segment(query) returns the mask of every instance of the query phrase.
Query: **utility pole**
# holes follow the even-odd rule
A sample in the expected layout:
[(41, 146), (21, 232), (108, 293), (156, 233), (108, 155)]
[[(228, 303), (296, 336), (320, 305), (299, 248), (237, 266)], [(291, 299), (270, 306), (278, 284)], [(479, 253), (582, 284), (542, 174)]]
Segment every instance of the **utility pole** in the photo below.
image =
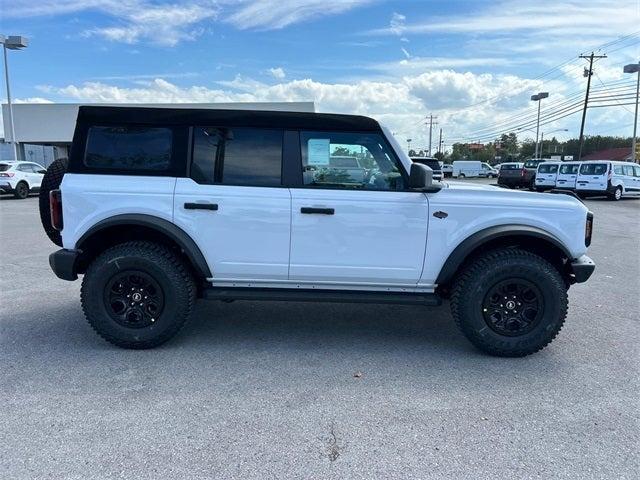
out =
[(432, 147), (432, 130), (434, 125), (437, 125), (437, 122), (434, 122), (434, 120), (437, 120), (437, 115), (435, 118), (431, 113), (429, 116), (429, 124), (428, 122), (429, 128), (429, 141), (428, 156), (431, 157)]
[(438, 152), (439, 153), (441, 153), (442, 141), (442, 128), (440, 128), (439, 135)]
[(589, 59), (589, 68), (584, 70), (584, 76), (588, 78), (587, 82), (587, 86), (584, 103), (581, 124), (579, 140), (579, 149), (577, 161), (581, 159), (583, 147), (584, 139), (584, 129), (589, 96), (590, 90), (591, 78), (593, 74), (593, 63), (594, 59), (598, 59), (607, 58), (607, 55), (595, 55), (593, 51), (590, 55), (580, 55), (579, 58), (585, 59)]

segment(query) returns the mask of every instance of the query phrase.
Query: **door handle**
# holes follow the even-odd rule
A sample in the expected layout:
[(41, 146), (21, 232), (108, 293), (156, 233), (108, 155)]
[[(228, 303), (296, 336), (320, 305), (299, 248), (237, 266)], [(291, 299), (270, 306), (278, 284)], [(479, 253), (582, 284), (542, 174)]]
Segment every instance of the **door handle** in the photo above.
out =
[(195, 209), (208, 210), (217, 211), (218, 209), (218, 204), (188, 202), (184, 204), (184, 208), (188, 210), (197, 210)]
[(307, 207), (301, 207), (301, 210), (300, 210), (302, 214), (317, 214), (330, 215), (334, 215), (335, 211), (333, 208), (327, 208)]

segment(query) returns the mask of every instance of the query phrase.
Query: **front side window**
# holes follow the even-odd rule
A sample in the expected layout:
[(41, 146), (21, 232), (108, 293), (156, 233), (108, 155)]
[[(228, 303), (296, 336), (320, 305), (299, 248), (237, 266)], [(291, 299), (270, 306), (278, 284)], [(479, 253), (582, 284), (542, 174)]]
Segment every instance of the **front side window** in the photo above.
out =
[(115, 126), (92, 126), (88, 132), (87, 143), (84, 162), (87, 167), (102, 169), (146, 171), (161, 171), (169, 169), (171, 162), (171, 155), (173, 139), (173, 131), (169, 128), (134, 126), (119, 127)]
[(303, 179), (304, 185), (309, 187), (372, 190), (403, 190), (405, 185), (397, 160), (381, 135), (374, 133), (310, 132), (301, 132), (300, 136)]
[(614, 173), (617, 175), (623, 175), (623, 169), (621, 165), (614, 165)]
[(191, 170), (191, 178), (201, 184), (220, 184), (250, 186), (281, 186), (283, 131), (274, 129), (245, 128), (194, 127), (193, 159)]
[(608, 165), (603, 163), (603, 164), (598, 163), (592, 164), (585, 163), (581, 166), (580, 170), (580, 174), (585, 175), (603, 175), (607, 173)]
[(569, 165), (562, 165), (560, 168), (560, 173), (563, 174), (577, 174), (579, 169), (579, 165), (573, 164)]
[(556, 173), (558, 168), (558, 165), (548, 165), (542, 164), (538, 167), (538, 171), (541, 173), (548, 173), (553, 174), (551, 173)]

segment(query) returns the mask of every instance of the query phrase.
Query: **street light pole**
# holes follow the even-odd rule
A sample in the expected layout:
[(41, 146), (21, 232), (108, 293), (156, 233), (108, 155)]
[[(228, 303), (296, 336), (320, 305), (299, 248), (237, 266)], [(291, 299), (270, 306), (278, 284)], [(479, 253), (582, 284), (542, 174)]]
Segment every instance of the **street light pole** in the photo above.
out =
[(541, 104), (541, 100), (549, 96), (549, 92), (540, 92), (537, 94), (531, 96), (531, 101), (538, 101), (537, 123), (536, 128), (536, 136), (535, 153), (534, 158), (538, 159), (538, 146), (539, 134), (540, 118)]
[(5, 37), (4, 35), (0, 35), (0, 41), (3, 45), (3, 51), (5, 72), (5, 76), (7, 96), (8, 114), (9, 126), (11, 133), (11, 142), (13, 147), (14, 159), (18, 161), (18, 152), (17, 141), (15, 133), (15, 128), (13, 118), (14, 118), (13, 113), (10, 88), (7, 49), (18, 50), (27, 47), (28, 41), (25, 37), (17, 36), (13, 36)]
[(640, 98), (640, 61), (636, 64), (631, 64), (624, 66), (624, 73), (637, 73), (636, 100), (635, 110), (634, 125), (632, 143), (632, 158), (634, 162), (640, 162), (637, 152), (637, 133), (638, 111), (639, 104)]

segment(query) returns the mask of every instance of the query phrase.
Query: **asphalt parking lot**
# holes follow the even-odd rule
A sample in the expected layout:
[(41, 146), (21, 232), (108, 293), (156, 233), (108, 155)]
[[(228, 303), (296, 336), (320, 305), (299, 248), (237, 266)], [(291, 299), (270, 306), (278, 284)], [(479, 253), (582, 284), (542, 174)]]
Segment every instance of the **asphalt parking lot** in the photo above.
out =
[(639, 378), (640, 200), (609, 201), (596, 199), (586, 202), (595, 215), (595, 231), (590, 253), (598, 266), (590, 282), (570, 289), (570, 314), (559, 337), (542, 352), (523, 359), (499, 359), (479, 354), (455, 329), (446, 304), (440, 308), (346, 304), (281, 303), (200, 303), (192, 323), (171, 343), (151, 351), (123, 351), (102, 341), (85, 322), (79, 303), (79, 282), (58, 281), (48, 267), (47, 255), (57, 248), (47, 240), (40, 226), (35, 197), (22, 201), (0, 198), (0, 478), (364, 478), (635, 478), (640, 468)]

